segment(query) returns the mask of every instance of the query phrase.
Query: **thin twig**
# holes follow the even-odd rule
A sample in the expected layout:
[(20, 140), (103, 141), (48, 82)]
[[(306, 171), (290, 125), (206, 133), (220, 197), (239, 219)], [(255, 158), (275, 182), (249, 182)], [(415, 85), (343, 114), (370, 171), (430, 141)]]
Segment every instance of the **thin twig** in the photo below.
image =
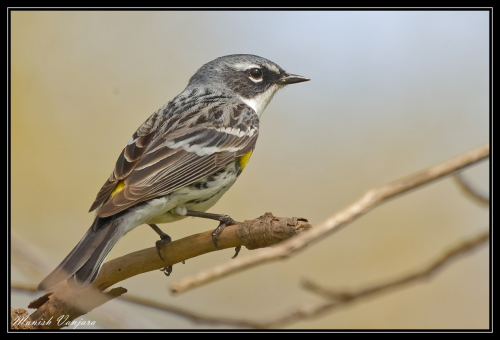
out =
[(377, 205), (389, 199), (435, 180), (439, 179), (485, 159), (489, 157), (489, 144), (487, 144), (462, 154), (433, 166), (380, 187), (369, 190), (358, 200), (317, 226), (299, 236), (287, 240), (274, 247), (263, 250), (257, 254), (233, 260), (229, 262), (212, 268), (195, 275), (174, 282), (170, 288), (171, 292), (179, 294), (242, 270), (264, 263), (287, 258), (302, 249), (311, 242), (324, 238), (331, 233), (340, 229)]
[(489, 206), (489, 198), (484, 194), (479, 192), (479, 190), (472, 185), (469, 181), (465, 179), (462, 173), (459, 173), (454, 176), (455, 181), (462, 191), (463, 192), (469, 197), (476, 202), (483, 206)]
[(221, 317), (204, 315), (199, 313), (188, 311), (184, 309), (168, 305), (147, 299), (129, 295), (123, 295), (119, 299), (142, 306), (148, 307), (173, 314), (177, 316), (182, 317), (194, 322), (221, 325), (229, 325), (237, 327), (250, 328), (259, 328), (260, 324), (240, 319)]
[(303, 287), (320, 295), (331, 300), (338, 301), (346, 301), (359, 298), (368, 295), (380, 292), (417, 281), (417, 280), (428, 279), (446, 264), (457, 257), (479, 247), (489, 239), (489, 232), (485, 232), (477, 236), (465, 241), (445, 252), (429, 265), (422, 269), (396, 279), (355, 290), (347, 291), (341, 291), (324, 288), (308, 280), (303, 280)]
[(11, 291), (24, 292), (32, 293), (34, 294), (39, 293), (36, 286), (34, 285), (16, 282), (11, 283)]
[(27, 275), (36, 280), (40, 280), (44, 278), (48, 272), (49, 272), (53, 269), (49, 264), (50, 262), (47, 256), (44, 254), (35, 246), (31, 242), (27, 242), (12, 230), (10, 235), (11, 241), (11, 258), (13, 263)]
[[(195, 322), (214, 324), (225, 324), (238, 327), (264, 329), (274, 328), (320, 315), (346, 306), (364, 298), (397, 288), (402, 286), (432, 278), (438, 271), (459, 257), (475, 250), (485, 243), (489, 238), (489, 231), (465, 241), (443, 253), (427, 267), (401, 277), (378, 284), (368, 286), (360, 289), (347, 291), (338, 291), (325, 288), (307, 280), (302, 282), (303, 287), (333, 301), (324, 303), (312, 304), (294, 309), (268, 322), (263, 322), (240, 319), (208, 316), (160, 303), (150, 300), (128, 295), (123, 295), (118, 298), (138, 305), (152, 308), (174, 314), (188, 319)], [(37, 290), (34, 286), (13, 283), (10, 287), (14, 290), (32, 292)]]
[[(123, 294), (118, 299), (126, 302), (135, 304), (140, 306), (154, 309), (169, 313), (186, 319), (194, 322), (218, 325), (229, 325), (237, 327), (250, 328), (258, 328), (259, 324), (248, 321), (230, 318), (210, 316), (192, 312), (187, 310), (148, 299), (143, 298), (128, 294)], [(28, 284), (13, 282), (15, 283), (11, 283), (11, 291), (33, 293), (38, 293), (36, 286)]]
[(489, 237), (489, 232), (485, 232), (475, 237), (467, 240), (444, 252), (429, 265), (422, 269), (389, 281), (378, 284), (368, 286), (360, 289), (348, 291), (339, 291), (325, 288), (313, 282), (306, 280), (302, 282), (303, 287), (333, 301), (312, 305), (303, 306), (288, 312), (268, 322), (260, 324), (260, 328), (275, 328), (298, 321), (302, 321), (307, 318), (318, 316), (327, 312), (331, 312), (338, 308), (344, 307), (357, 301), (370, 296), (375, 295), (379, 296), (382, 292), (390, 291), (408, 284), (429, 279), (445, 266), (460, 256), (477, 249), (488, 241)]
[[(210, 281), (217, 277), (221, 277), (228, 273), (278, 258), (286, 258), (309, 243), (339, 229), (355, 218), (368, 211), (377, 204), (392, 197), (462, 169), (489, 156), (489, 146), (485, 145), (428, 169), (373, 190), (368, 191), (362, 198), (343, 211), (329, 218), (313, 231), (284, 242), (273, 249), (267, 249), (256, 255), (255, 259), (239, 259), (233, 260), (234, 268), (223, 267), (219, 272), (211, 270), (211, 274), (191, 287)], [(179, 262), (184, 258), (176, 260), (172, 258), (162, 263), (158, 258), (154, 248), (149, 248), (106, 263), (103, 267), (94, 285), (99, 290), (103, 290), (115, 283), (133, 275), (156, 269), (162, 266)], [(85, 293), (76, 298), (73, 293), (68, 291), (67, 286), (62, 288), (46, 298), (45, 302), (32, 316), (36, 320), (36, 316), (50, 317), (57, 310), (66, 299), (74, 301), (79, 298), (88, 303)], [(213, 246), (211, 239), (211, 232), (190, 236), (184, 240), (186, 249), (193, 249), (192, 242)], [(218, 244), (224, 247), (236, 247), (241, 241), (235, 242), (232, 235), (236, 232), (233, 226), (229, 226), (222, 234)], [(166, 245), (163, 249), (163, 255), (179, 254), (170, 247), (180, 246), (179, 240)], [(103, 303), (108, 297), (97, 294), (98, 303)], [(107, 295), (111, 298), (121, 294), (124, 290), (114, 290), (115, 294)], [(228, 243), (224, 244), (224, 233), (226, 233)], [(202, 253), (216, 250), (206, 248)], [(136, 272), (130, 268), (141, 268)], [(64, 305), (60, 311), (65, 314)], [(253, 324), (252, 322), (244, 321), (242, 323)], [(84, 308), (80, 314), (87, 313)], [(251, 228), (247, 231), (251, 232)]]

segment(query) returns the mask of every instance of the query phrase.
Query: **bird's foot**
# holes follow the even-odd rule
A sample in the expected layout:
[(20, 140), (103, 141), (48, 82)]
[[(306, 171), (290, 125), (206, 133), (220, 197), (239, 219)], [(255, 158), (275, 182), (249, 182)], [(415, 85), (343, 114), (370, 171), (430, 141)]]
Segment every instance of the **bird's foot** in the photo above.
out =
[[(164, 245), (169, 243), (173, 241), (172, 240), (170, 236), (162, 231), (157, 226), (153, 224), (149, 224), (149, 226), (155, 230), (160, 237), (160, 240), (156, 241), (156, 243), (155, 243), (158, 256), (159, 256), (162, 261), (165, 261), (161, 253), (161, 250)], [(166, 276), (169, 276), (172, 272), (172, 265), (168, 266), (166, 266), (160, 269), (160, 271), (163, 271)]]
[(239, 223), (235, 221), (229, 216), (227, 215), (219, 215), (219, 221), (220, 221), (219, 225), (214, 231), (212, 234), (212, 238), (213, 242), (217, 249), (221, 249), (219, 245), (218, 244), (218, 239), (220, 235), (226, 226), (234, 225)]

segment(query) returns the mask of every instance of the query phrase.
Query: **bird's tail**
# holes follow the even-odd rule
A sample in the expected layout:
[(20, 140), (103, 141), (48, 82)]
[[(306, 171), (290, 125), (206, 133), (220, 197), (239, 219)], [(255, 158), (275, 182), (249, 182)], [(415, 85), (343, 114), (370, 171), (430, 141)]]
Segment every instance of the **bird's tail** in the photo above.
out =
[(115, 218), (113, 217), (103, 218), (96, 217), (92, 225), (80, 241), (61, 263), (58, 267), (51, 272), (38, 286), (38, 290), (47, 290), (52, 288), (61, 282), (68, 279), (68, 284), (74, 288), (82, 289), (90, 285), (95, 279), (104, 260), (113, 247), (121, 236), (125, 235), (126, 219), (122, 218)]

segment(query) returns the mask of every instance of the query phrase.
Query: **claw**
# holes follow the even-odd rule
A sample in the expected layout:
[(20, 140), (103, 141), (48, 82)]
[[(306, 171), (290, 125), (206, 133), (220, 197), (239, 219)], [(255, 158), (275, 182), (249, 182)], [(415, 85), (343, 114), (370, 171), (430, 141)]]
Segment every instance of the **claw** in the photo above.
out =
[(219, 245), (218, 244), (218, 238), (219, 236), (226, 226), (234, 225), (239, 223), (235, 221), (229, 216), (227, 215), (221, 215), (219, 219), (220, 223), (218, 227), (216, 228), (212, 234), (212, 238), (213, 242), (217, 249), (221, 249)]
[(157, 253), (162, 261), (165, 261), (161, 253), (161, 249), (164, 245), (165, 244), (169, 243), (172, 241), (170, 236), (166, 234), (163, 235), (160, 240), (156, 241), (155, 246), (156, 244), (156, 247)]
[(233, 259), (237, 257), (241, 249), (241, 246), (237, 246), (235, 249), (235, 253), (233, 257), (231, 258)]
[(172, 272), (173, 267), (171, 266), (167, 266), (162, 268), (161, 267), (160, 271), (163, 271), (166, 276), (169, 276)]
[(221, 233), (225, 227), (231, 225), (240, 223), (231, 218), (231, 217), (227, 215), (215, 214), (190, 210), (186, 210), (185, 216), (188, 216), (204, 218), (215, 220), (217, 220), (220, 222), (218, 226), (212, 234), (212, 239), (214, 244), (217, 249), (221, 249), (218, 243), (218, 238)]

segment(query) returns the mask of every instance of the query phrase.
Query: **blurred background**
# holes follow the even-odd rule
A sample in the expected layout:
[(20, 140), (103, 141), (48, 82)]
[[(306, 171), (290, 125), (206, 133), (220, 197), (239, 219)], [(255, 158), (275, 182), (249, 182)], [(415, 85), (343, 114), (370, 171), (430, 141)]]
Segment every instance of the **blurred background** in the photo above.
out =
[[(134, 131), (152, 113), (183, 90), (190, 78), (202, 64), (224, 55), (240, 53), (254, 54), (270, 59), (289, 72), (312, 78), (310, 82), (290, 86), (276, 94), (262, 118), (260, 136), (253, 157), (234, 187), (209, 211), (228, 214), (237, 220), (253, 219), (269, 211), (278, 216), (299, 216), (317, 224), (357, 199), (366, 191), (486, 143), (489, 139), (489, 13), (485, 11), (268, 11), (183, 12), (13, 11), (11, 15), (11, 221), (12, 243), (20, 244), (47, 267), (35, 272), (13, 253), (11, 272), (12, 282), (37, 285), (74, 247), (92, 223), (93, 213), (87, 212), (95, 196), (112, 171), (117, 157)], [(119, 283), (132, 294), (204, 314), (267, 321), (295, 307), (323, 300), (299, 287), (302, 277), (333, 288), (357, 288), (399, 276), (422, 267), (452, 245), (489, 227), (488, 211), (463, 196), (451, 177), (394, 199), (290, 259), (253, 268), (173, 298), (166, 288), (175, 280), (230, 260), (234, 250), (217, 251), (174, 266), (173, 274), (168, 278), (156, 270)], [(489, 319), (489, 250), (485, 247), (443, 269), (434, 279), (370, 299), (341, 310), (287, 326), (291, 328), (354, 329), (438, 329), (487, 328)], [(98, 321), (95, 328), (228, 328), (191, 322), (183, 318), (114, 300), (82, 318)], [(158, 236), (145, 225), (130, 232), (114, 247), (108, 259), (153, 246)], [(217, 222), (192, 218), (160, 227), (175, 239), (216, 228)], [(487, 194), (489, 186), (488, 161), (465, 171), (464, 176)], [(12, 307), (22, 308), (39, 295), (12, 293)], [(252, 256), (245, 248), (239, 256)]]

